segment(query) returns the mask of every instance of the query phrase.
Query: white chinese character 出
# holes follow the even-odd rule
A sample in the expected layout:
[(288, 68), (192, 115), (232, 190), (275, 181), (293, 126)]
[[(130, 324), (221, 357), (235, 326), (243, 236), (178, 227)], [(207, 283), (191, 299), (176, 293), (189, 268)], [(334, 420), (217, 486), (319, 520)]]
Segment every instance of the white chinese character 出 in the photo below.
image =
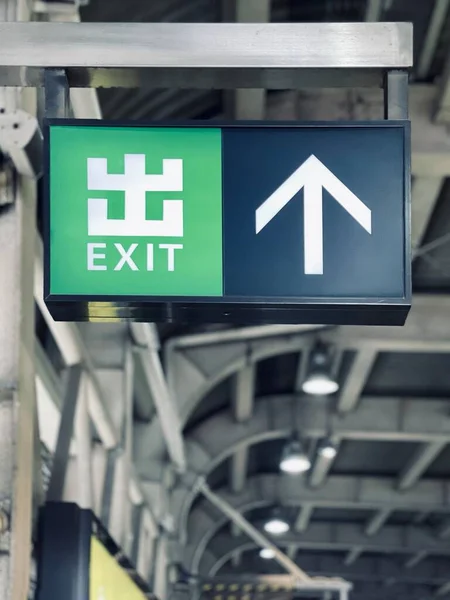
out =
[(125, 196), (125, 219), (108, 219), (107, 212), (107, 199), (101, 198), (88, 198), (88, 236), (152, 236), (183, 237), (183, 200), (163, 200), (163, 218), (159, 220), (152, 220), (146, 219), (146, 193), (151, 191), (158, 192), (183, 192), (183, 159), (162, 159), (162, 174), (152, 175), (146, 174), (144, 154), (124, 154), (124, 174), (110, 174), (107, 170), (107, 158), (87, 158), (88, 191), (123, 191)]

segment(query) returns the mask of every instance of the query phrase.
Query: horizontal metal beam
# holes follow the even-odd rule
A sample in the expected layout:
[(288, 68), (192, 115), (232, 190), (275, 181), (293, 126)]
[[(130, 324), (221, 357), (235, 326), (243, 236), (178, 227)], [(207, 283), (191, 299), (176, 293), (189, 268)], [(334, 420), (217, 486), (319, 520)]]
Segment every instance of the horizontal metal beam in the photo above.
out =
[[(404, 568), (404, 559), (393, 556), (373, 556), (361, 555), (357, 561), (348, 565), (344, 564), (341, 557), (333, 554), (323, 553), (314, 554), (302, 553), (301, 562), (306, 571), (312, 576), (344, 577), (353, 582), (371, 582), (384, 583), (388, 580), (397, 583), (439, 585), (448, 581), (448, 559), (443, 557), (434, 557), (422, 564), (412, 571)], [(238, 582), (242, 576), (242, 581), (248, 580), (248, 572), (257, 572), (260, 562), (256, 552), (250, 552), (245, 555), (240, 569), (236, 570), (227, 565), (222, 569), (220, 575), (215, 579), (216, 585), (227, 578), (232, 577)], [(287, 576), (275, 576), (269, 580), (273, 584), (287, 582)], [(385, 596), (380, 592), (381, 597)]]
[[(208, 392), (247, 364), (249, 351), (253, 361), (257, 362), (280, 354), (295, 353), (310, 347), (312, 328), (297, 330), (274, 327), (267, 334), (267, 328), (246, 328), (220, 333), (190, 336), (171, 340), (166, 347), (166, 373), (177, 402), (181, 425), (185, 425), (202, 400)], [(450, 352), (450, 295), (414, 295), (413, 306), (405, 326), (401, 328), (377, 327), (347, 327), (334, 330), (322, 329), (320, 334), (323, 339), (340, 350), (359, 350), (369, 348), (382, 352)], [(248, 424), (236, 425), (227, 415), (223, 432), (231, 433), (220, 452), (213, 451), (212, 461), (221, 461), (221, 451), (227, 455), (227, 448), (236, 438), (242, 444), (284, 436), (293, 427), (275, 404), (274, 411), (265, 417), (257, 417)], [(165, 446), (159, 422), (155, 418), (149, 425), (136, 424), (135, 439), (136, 456), (139, 471), (144, 477), (148, 477), (149, 465), (164, 459)], [(365, 439), (377, 439), (380, 424), (384, 422), (387, 431), (398, 433), (395, 425), (402, 422), (402, 411), (394, 410), (387, 421), (375, 406), (369, 421), (365, 418), (361, 431), (368, 430)], [(309, 427), (311, 436), (327, 435), (326, 411), (318, 408), (320, 416), (315, 427)], [(437, 419), (438, 429), (431, 435), (421, 440), (418, 434), (424, 430), (419, 421), (415, 426), (415, 434), (409, 440), (424, 441), (436, 439), (435, 434), (445, 426), (445, 420)], [(351, 414), (338, 420), (339, 435), (355, 434), (358, 423), (351, 427), (351, 432), (345, 429), (345, 424), (353, 423)], [(191, 459), (197, 464), (202, 455), (207, 458), (202, 452)], [(224, 436), (219, 435), (213, 446), (220, 444)], [(403, 434), (390, 439), (407, 439)], [(284, 422), (280, 431), (278, 424)]]
[[(423, 529), (409, 526), (387, 526), (376, 536), (368, 538), (357, 524), (329, 523), (321, 523), (317, 522), (311, 524), (308, 530), (300, 536), (296, 532), (277, 537), (277, 542), (280, 547), (295, 545), (298, 549), (325, 552), (350, 551), (356, 548), (364, 548), (364, 552), (377, 553), (406, 554), (426, 550), (437, 556), (450, 556), (450, 547), (447, 542), (438, 540), (429, 532)], [(229, 561), (233, 553), (237, 551), (243, 552), (254, 549), (255, 545), (242, 536), (238, 538), (234, 538), (225, 533), (216, 536), (208, 546), (208, 552), (217, 558), (214, 565), (204, 563), (200, 568), (200, 573), (214, 575), (225, 564)], [(255, 523), (258, 528), (262, 527), (262, 523)]]
[(357, 70), (383, 70), (395, 68), (408, 68), (412, 66), (412, 26), (407, 23), (299, 23), (292, 24), (215, 23), (0, 23), (0, 63), (2, 67), (129, 68), (183, 69), (281, 69), (302, 69), (350, 71)]
[[(297, 531), (305, 531), (311, 507), (353, 510), (363, 510), (381, 512), (391, 510), (404, 510), (412, 512), (425, 510), (446, 515), (450, 513), (449, 484), (440, 480), (421, 480), (413, 489), (403, 492), (396, 490), (394, 478), (340, 476), (334, 475), (328, 478), (323, 487), (313, 491), (304, 480), (280, 475), (258, 475), (248, 479), (246, 487), (240, 495), (231, 494), (227, 487), (217, 490), (218, 494), (237, 510), (244, 513), (253, 509), (270, 506), (281, 501), (284, 506), (303, 506), (296, 523), (292, 524)], [(199, 501), (189, 517), (187, 535), (189, 545), (186, 554), (186, 564), (195, 572), (207, 545), (225, 523), (220, 514), (213, 510), (203, 501)]]
[[(448, 413), (448, 399), (427, 399), (388, 397), (363, 397), (355, 411), (347, 413), (334, 423), (334, 435), (340, 439), (393, 441), (398, 442), (450, 442), (450, 420), (441, 417)], [(255, 402), (253, 418), (248, 423), (236, 424), (228, 409), (218, 413), (192, 430), (186, 442), (186, 447), (188, 471), (206, 475), (216, 466), (236, 451), (239, 447), (273, 439), (287, 438), (292, 430), (291, 413), (289, 409), (292, 402), (292, 395), (261, 398)], [(311, 438), (321, 438), (327, 434), (329, 414), (328, 404), (304, 397), (302, 408), (302, 435)], [(188, 513), (195, 494), (195, 488), (180, 485), (176, 488), (174, 498), (175, 505), (174, 512), (179, 520), (181, 535), (184, 530)], [(140, 457), (136, 455), (137, 467), (140, 473), (144, 474), (149, 464), (145, 454)]]

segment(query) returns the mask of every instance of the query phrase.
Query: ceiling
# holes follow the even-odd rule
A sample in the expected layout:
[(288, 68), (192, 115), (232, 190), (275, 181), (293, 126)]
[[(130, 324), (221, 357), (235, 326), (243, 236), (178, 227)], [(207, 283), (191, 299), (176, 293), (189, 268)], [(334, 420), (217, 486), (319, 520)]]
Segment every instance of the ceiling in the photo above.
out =
[[(259, 528), (277, 507), (291, 525), (291, 533), (273, 540), (309, 574), (343, 577), (355, 583), (356, 598), (422, 598), (449, 594), (450, 523), (450, 298), (450, 185), (447, 177), (420, 176), (413, 179), (414, 264), (413, 269), (414, 310), (404, 330), (389, 331), (385, 328), (329, 328), (255, 335), (244, 327), (231, 332), (224, 326), (157, 325), (166, 367), (174, 385), (189, 470), (204, 475), (209, 485)], [(413, 21), (415, 64), (411, 77), (411, 97), (429, 97), (419, 115), (428, 128), (438, 123), (447, 138), (445, 88), (450, 85), (446, 62), (450, 49), (450, 2), (397, 0), (271, 0), (270, 21), (362, 21), (368, 17), (389, 21)], [(177, 552), (187, 570), (197, 571), (201, 577), (282, 573), (276, 561), (259, 559), (258, 549), (191, 488), (187, 491), (175, 476), (170, 485), (174, 500), (169, 509), (174, 519), (186, 533)], [(162, 89), (153, 91), (99, 90), (101, 108), (105, 119), (204, 119), (240, 117), (230, 94), (219, 91)], [(212, 22), (230, 19), (231, 0), (127, 0), (93, 0), (80, 12), (84, 21), (155, 21)], [(136, 438), (142, 440), (147, 452), (137, 454), (136, 467), (143, 477), (156, 459), (171, 462), (161, 438), (161, 428), (153, 401), (142, 383), (142, 364), (135, 374), (134, 411)], [(109, 325), (83, 325), (80, 329), (97, 369), (112, 369), (123, 362), (124, 341), (130, 335), (126, 325)], [(334, 351), (333, 368), (340, 390), (328, 398), (310, 398), (300, 391), (311, 355), (318, 340)], [(279, 463), (286, 442), (295, 431), (302, 437), (312, 462), (312, 471), (292, 481), (280, 474)], [(296, 106), (301, 118), (302, 99), (309, 92), (281, 90), (263, 95), (261, 118), (282, 118), (286, 101)], [(64, 364), (52, 334), (37, 311), (37, 334), (58, 373)], [(324, 462), (317, 454), (318, 442), (329, 433), (337, 440), (337, 458)], [(182, 504), (177, 504), (177, 493), (184, 495)], [(415, 112), (412, 121), (414, 144)]]

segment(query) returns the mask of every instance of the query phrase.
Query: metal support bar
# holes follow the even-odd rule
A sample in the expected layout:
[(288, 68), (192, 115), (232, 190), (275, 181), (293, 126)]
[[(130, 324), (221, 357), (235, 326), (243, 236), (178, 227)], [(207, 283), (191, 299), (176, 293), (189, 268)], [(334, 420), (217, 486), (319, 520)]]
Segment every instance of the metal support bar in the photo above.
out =
[(425, 444), (421, 444), (413, 455), (408, 463), (399, 476), (398, 487), (401, 490), (406, 490), (416, 483), (416, 482), (446, 445), (446, 441), (436, 441)]
[(446, 520), (440, 527), (437, 533), (439, 538), (444, 539), (448, 538), (450, 535), (450, 521)]
[(314, 510), (314, 505), (311, 503), (306, 503), (302, 505), (302, 506), (297, 517), (295, 524), (295, 530), (299, 532), (304, 532), (308, 528), (310, 520)]
[(384, 94), (385, 100), (385, 119), (394, 120), (403, 120), (408, 119), (408, 82), (409, 84), (408, 72), (404, 70), (391, 70), (386, 73)]
[(51, 476), (47, 494), (47, 501), (61, 501), (63, 496), (66, 471), (69, 457), (69, 453), (74, 427), (74, 419), (76, 410), (82, 371), (80, 366), (78, 365), (69, 368), (65, 397), (61, 417)]
[(75, 437), (77, 446), (76, 467), (78, 487), (78, 504), (80, 508), (89, 509), (93, 509), (92, 474), (92, 464), (91, 455), (92, 445), (91, 426), (88, 408), (88, 395), (89, 391), (87, 374), (83, 374), (79, 389), (79, 395), (75, 415)]
[[(317, 453), (315, 460), (309, 479), (309, 485), (313, 488), (318, 487), (324, 483), (330, 470), (337, 455), (333, 457), (325, 456), (319, 453)], [(335, 444), (336, 452), (338, 452), (340, 444), (340, 440), (333, 439)]]
[(338, 411), (342, 413), (346, 413), (355, 409), (374, 365), (378, 353), (375, 349), (369, 348), (364, 348), (355, 354), (350, 370), (339, 393), (337, 405)]
[(429, 552), (425, 550), (422, 550), (412, 555), (405, 563), (405, 569), (409, 569), (415, 566), (425, 558), (428, 556)]
[(248, 467), (248, 455), (249, 451), (247, 446), (239, 448), (232, 458), (230, 472), (231, 484), (231, 488), (234, 493), (239, 494), (244, 490)]
[(344, 560), (344, 564), (348, 566), (351, 565), (359, 558), (363, 551), (363, 549), (361, 546), (357, 546), (348, 552)]
[(115, 465), (116, 459), (119, 454), (119, 449), (113, 449), (108, 452), (106, 470), (103, 493), (102, 495), (101, 518), (102, 522), (109, 523), (111, 511), (111, 502), (114, 479)]
[(381, 528), (386, 522), (389, 518), (392, 512), (392, 510), (388, 508), (382, 509), (376, 512), (368, 521), (365, 527), (365, 531), (366, 535), (371, 536), (375, 535)]
[(441, 596), (448, 595), (450, 592), (450, 582), (447, 582), (439, 587), (436, 591), (435, 594), (436, 597)]
[[(230, 93), (230, 97), (226, 97), (226, 101), (229, 100), (231, 105), (231, 114), (237, 120), (249, 120), (253, 119), (260, 120), (264, 119), (266, 102), (266, 90), (262, 88), (254, 89), (237, 89)], [(229, 8), (234, 8), (234, 15), (230, 15), (231, 19), (239, 23), (266, 23), (270, 21), (270, 10), (271, 0), (233, 0), (224, 0), (224, 16), (226, 17)]]
[(427, 77), (435, 52), (449, 6), (449, 0), (436, 0), (428, 28), (417, 68), (417, 77), (420, 79), (424, 79)]
[(140, 345), (135, 351), (142, 353), (144, 359), (142, 363), (149, 390), (151, 394), (159, 417), (168, 453), (173, 463), (180, 472), (184, 472), (186, 468), (186, 459), (181, 425), (177, 407), (172, 392), (167, 383), (158, 352), (159, 346), (158, 334), (154, 325), (147, 323), (133, 323), (131, 327), (134, 336)]
[(245, 366), (236, 374), (234, 383), (233, 404), (233, 411), (237, 422), (241, 423), (247, 421), (251, 418), (254, 398), (255, 374), (255, 365), (251, 363)]
[[(340, 86), (360, 84), (380, 85), (383, 73), (390, 69), (406, 69), (412, 66), (412, 26), (408, 23), (232, 23), (33, 23), (0, 23), (0, 85), (42, 85), (42, 68), (68, 68), (69, 83), (83, 87), (117, 85), (137, 87), (146, 80), (156, 87), (220, 87), (224, 88), (259, 87), (297, 88), (309, 81), (309, 85), (324, 85), (336, 82)], [(141, 68), (154, 70), (152, 77), (138, 73)], [(126, 73), (122, 69), (135, 69)]]
[(426, 233), (427, 228), (440, 194), (445, 179), (440, 177), (415, 177), (412, 185), (411, 220), (411, 242), (413, 258), (417, 255), (418, 250)]
[(274, 559), (300, 582), (310, 582), (310, 577), (276, 546), (257, 529), (234, 508), (215, 493), (211, 491), (207, 484), (202, 480), (198, 487), (198, 491), (224, 514), (252, 539), (256, 544), (262, 548), (270, 548), (274, 553)]
[(44, 76), (45, 106), (45, 117), (49, 119), (52, 118), (65, 118), (69, 117), (70, 105), (70, 88), (65, 70), (60, 68), (53, 69), (45, 69)]
[(382, 13), (383, 7), (383, 0), (367, 0), (367, 5), (365, 15), (365, 21), (370, 22), (374, 22), (379, 21)]

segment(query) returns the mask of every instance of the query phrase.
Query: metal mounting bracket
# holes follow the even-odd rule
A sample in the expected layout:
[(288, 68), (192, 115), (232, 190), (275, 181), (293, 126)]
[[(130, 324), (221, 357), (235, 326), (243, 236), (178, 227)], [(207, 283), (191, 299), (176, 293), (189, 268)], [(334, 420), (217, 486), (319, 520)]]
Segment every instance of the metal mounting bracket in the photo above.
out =
[(45, 108), (44, 115), (46, 119), (59, 118), (68, 118), (70, 115), (70, 88), (65, 69), (55, 68), (47, 68), (44, 72), (44, 88)]
[(39, 178), (42, 172), (42, 135), (38, 121), (34, 116), (22, 110), (18, 109), (11, 111), (7, 111), (4, 107), (0, 107), (0, 151), (9, 157), (18, 173), (24, 176), (32, 178)]
[(384, 84), (385, 118), (389, 120), (408, 120), (408, 90), (409, 78), (407, 70), (390, 70), (386, 72)]

